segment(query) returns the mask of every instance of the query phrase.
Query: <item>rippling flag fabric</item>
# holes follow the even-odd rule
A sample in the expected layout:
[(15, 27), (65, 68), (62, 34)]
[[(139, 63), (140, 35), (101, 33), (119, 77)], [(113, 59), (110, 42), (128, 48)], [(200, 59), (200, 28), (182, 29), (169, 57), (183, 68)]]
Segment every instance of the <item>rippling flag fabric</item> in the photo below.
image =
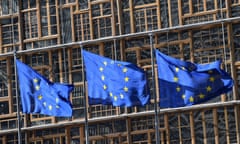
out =
[(30, 67), (18, 60), (16, 60), (17, 72), (19, 81), (19, 85), (22, 107), (22, 111), (23, 113), (42, 114), (53, 116), (65, 117), (69, 117), (72, 116), (72, 107), (69, 98), (70, 93), (73, 89), (73, 85), (67, 84), (57, 83), (53, 83), (41, 75)]
[(158, 69), (158, 76), (160, 100), (160, 107), (164, 108), (171, 107), (173, 108), (176, 107), (188, 106), (196, 104), (205, 102), (222, 94), (228, 92), (232, 90), (233, 83), (233, 79), (231, 78), (229, 74), (220, 68), (221, 61), (217, 61), (207, 64), (197, 64), (180, 60), (166, 55), (157, 50), (155, 51)]
[(86, 78), (88, 86), (88, 99), (90, 105), (98, 104), (118, 106), (124, 106), (128, 107), (135, 106), (142, 106), (148, 103), (150, 97), (149, 94), (149, 90), (147, 84), (147, 78), (144, 71), (142, 69), (131, 63), (121, 61), (117, 61), (98, 55), (82, 50), (82, 55), (83, 55), (86, 73)]

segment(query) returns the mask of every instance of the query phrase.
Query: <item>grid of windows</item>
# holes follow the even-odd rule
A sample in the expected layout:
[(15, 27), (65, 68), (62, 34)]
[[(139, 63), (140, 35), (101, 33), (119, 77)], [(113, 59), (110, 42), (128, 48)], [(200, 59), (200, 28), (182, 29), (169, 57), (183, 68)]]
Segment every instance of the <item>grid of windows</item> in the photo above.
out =
[[(17, 57), (51, 81), (56, 82), (65, 82), (74, 84), (74, 89), (70, 96), (73, 110), (73, 117), (69, 118), (56, 117), (34, 114), (25, 115), (21, 113), (21, 125), (24, 129), (23, 136), (28, 138), (27, 142), (32, 144), (57, 143), (85, 143), (85, 115), (89, 121), (89, 130), (90, 142), (102, 144), (111, 143), (155, 143), (156, 139), (155, 132), (154, 101), (155, 94), (159, 103), (158, 83), (153, 89), (153, 82), (157, 82), (157, 76), (153, 77), (151, 57), (150, 35), (140, 35), (133, 37), (124, 37), (117, 39), (100, 39), (121, 34), (132, 34), (178, 26), (195, 24), (239, 16), (240, 0), (223, 1), (200, 0), (196, 1), (186, 0), (167, 0), (163, 1), (155, 0), (128, 0), (124, 1), (106, 0), (14, 0), (5, 1), (0, 0), (0, 53), (4, 55), (0, 57), (0, 143), (17, 143), (17, 103), (15, 65), (13, 57), (13, 50), (28, 50), (23, 53), (17, 53)], [(151, 100), (146, 106), (129, 108), (98, 105), (88, 105), (87, 94), (87, 84), (84, 80), (84, 67), (82, 63), (81, 46), (77, 43), (70, 45), (75, 42), (84, 42), (89, 41), (83, 48), (88, 51), (113, 59), (131, 62), (144, 69), (148, 77), (151, 96)], [(223, 58), (225, 68), (233, 77), (236, 82), (236, 86), (240, 85), (240, 59), (239, 55), (240, 51), (240, 24), (239, 20), (225, 22), (222, 29), (221, 23), (198, 26), (182, 29), (178, 28), (167, 30), (157, 34), (153, 34), (153, 46), (168, 55), (184, 60), (200, 63), (208, 63)], [(238, 118), (239, 104), (231, 101), (238, 100), (240, 90), (237, 86), (234, 91), (226, 95), (225, 99), (221, 96), (206, 103), (209, 104), (215, 102), (220, 103), (221, 101), (232, 102), (231, 106), (227, 104), (182, 110), (160, 109), (159, 120), (160, 143), (192, 143), (196, 142), (207, 143), (239, 143), (238, 126)], [(90, 42), (96, 39), (102, 40), (98, 42)], [(70, 44), (66, 46), (56, 46), (61, 44)], [(88, 111), (86, 115), (85, 114), (85, 104)], [(48, 46), (55, 47), (47, 50)], [(8, 130), (14, 132), (9, 134)]]
[(76, 41), (89, 40), (91, 38), (90, 33), (89, 17), (89, 14), (88, 13), (85, 13), (81, 14), (77, 14), (73, 17), (75, 17), (74, 19), (75, 25), (76, 37)]
[(27, 39), (31, 38), (35, 38), (38, 37), (39, 33), (38, 35), (38, 29), (37, 31), (38, 27), (37, 12), (38, 11), (33, 10), (32, 11), (26, 12), (23, 14), (24, 16), (23, 15), (24, 19), (24, 30), (25, 38)]

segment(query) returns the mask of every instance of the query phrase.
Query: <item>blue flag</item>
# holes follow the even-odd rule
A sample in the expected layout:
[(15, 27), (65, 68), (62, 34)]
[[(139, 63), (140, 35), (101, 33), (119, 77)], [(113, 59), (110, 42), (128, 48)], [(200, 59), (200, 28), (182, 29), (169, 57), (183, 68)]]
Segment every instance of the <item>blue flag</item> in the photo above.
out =
[(217, 61), (207, 64), (197, 64), (189, 62), (179, 60), (169, 56), (165, 55), (157, 50), (155, 50), (158, 69), (158, 76), (160, 95), (160, 107), (164, 108), (169, 107), (175, 107), (188, 106), (200, 103), (205, 102), (221, 94), (226, 93), (232, 90), (233, 82), (232, 78), (224, 71), (220, 67), (221, 62)]
[(118, 106), (125, 106), (127, 107), (140, 105), (141, 106), (145, 105), (149, 100), (150, 96), (149, 95), (149, 90), (147, 86), (147, 79), (144, 71), (135, 65), (127, 62), (117, 61), (104, 57), (82, 50), (82, 52), (86, 69), (86, 77), (88, 84), (88, 99), (90, 105), (97, 104), (109, 105)]
[(18, 74), (20, 93), (22, 105), (22, 109), (23, 113), (32, 113), (43, 114), (53, 116), (57, 116), (68, 117), (72, 116), (72, 109), (71, 104), (69, 100), (69, 94), (73, 89), (73, 85), (67, 84), (53, 83), (49, 81), (49, 80), (45, 78), (28, 66), (18, 60), (16, 60), (17, 72)]

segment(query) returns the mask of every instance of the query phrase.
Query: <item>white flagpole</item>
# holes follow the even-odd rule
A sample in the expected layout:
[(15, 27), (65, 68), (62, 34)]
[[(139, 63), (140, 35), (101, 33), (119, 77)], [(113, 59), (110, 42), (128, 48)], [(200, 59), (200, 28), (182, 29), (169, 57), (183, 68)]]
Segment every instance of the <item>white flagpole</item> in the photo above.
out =
[(151, 58), (152, 72), (152, 84), (153, 88), (154, 104), (155, 120), (155, 132), (156, 140), (156, 144), (159, 144), (160, 143), (159, 132), (159, 128), (158, 113), (158, 108), (157, 97), (156, 92), (155, 77), (154, 61), (154, 54), (155, 56), (153, 42), (153, 37), (152, 33), (149, 33), (150, 39), (151, 54)]
[(84, 80), (83, 85), (83, 90), (84, 100), (84, 104), (85, 110), (84, 108), (85, 122), (85, 138), (86, 144), (89, 144), (89, 133), (88, 128), (89, 130), (88, 125), (88, 112), (87, 103), (86, 88), (85, 81), (86, 83), (85, 76), (84, 61), (83, 56), (82, 49), (83, 51), (83, 46), (84, 45), (80, 44), (81, 50), (82, 63), (82, 67), (83, 71), (82, 72), (83, 82)]
[(18, 127), (18, 144), (21, 144), (21, 139), (22, 141), (21, 136), (21, 123), (20, 108), (19, 100), (18, 87), (18, 77), (17, 73), (16, 60), (16, 50), (14, 50), (14, 61), (15, 65), (14, 63), (15, 69), (15, 84), (16, 90), (15, 88), (16, 96), (17, 110)]

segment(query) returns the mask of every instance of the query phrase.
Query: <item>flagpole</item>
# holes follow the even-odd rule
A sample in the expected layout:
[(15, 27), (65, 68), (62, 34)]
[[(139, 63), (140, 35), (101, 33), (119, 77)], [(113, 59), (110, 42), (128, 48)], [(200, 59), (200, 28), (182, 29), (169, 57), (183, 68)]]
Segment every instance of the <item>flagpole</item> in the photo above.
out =
[(22, 141), (21, 134), (21, 126), (20, 107), (19, 101), (18, 86), (18, 78), (17, 74), (16, 59), (16, 55), (15, 40), (14, 28), (13, 19), (13, 11), (14, 5), (12, 0), (11, 2), (11, 20), (12, 28), (11, 26), (12, 34), (11, 32), (13, 39), (12, 37), (13, 49), (14, 61), (15, 77), (15, 86), (16, 90), (15, 88), (16, 96), (17, 109), (18, 129), (18, 144), (21, 144), (21, 139)]
[(22, 141), (21, 134), (21, 124), (20, 109), (19, 101), (18, 86), (18, 78), (17, 74), (16, 59), (16, 50), (14, 50), (14, 61), (15, 65), (14, 63), (15, 69), (15, 84), (16, 90), (15, 88), (16, 96), (17, 110), (18, 127), (18, 144), (21, 144), (21, 139)]
[(85, 138), (86, 144), (89, 144), (89, 135), (88, 128), (89, 130), (88, 125), (88, 116), (87, 101), (86, 91), (85, 93), (86, 89), (85, 81), (86, 83), (85, 77), (84, 62), (82, 50), (83, 50), (83, 46), (80, 42), (81, 51), (82, 63), (82, 67), (83, 71), (82, 72), (83, 82), (84, 80), (83, 85), (83, 90), (84, 100), (84, 104), (85, 110), (84, 108), (85, 122)]
[(151, 53), (151, 57), (152, 73), (152, 84), (153, 88), (154, 104), (155, 120), (155, 128), (156, 144), (158, 144), (160, 142), (159, 133), (159, 128), (158, 113), (158, 106), (156, 92), (155, 77), (154, 61), (154, 54), (155, 56), (154, 51), (153, 41), (153, 37), (152, 33), (149, 33), (150, 41)]

